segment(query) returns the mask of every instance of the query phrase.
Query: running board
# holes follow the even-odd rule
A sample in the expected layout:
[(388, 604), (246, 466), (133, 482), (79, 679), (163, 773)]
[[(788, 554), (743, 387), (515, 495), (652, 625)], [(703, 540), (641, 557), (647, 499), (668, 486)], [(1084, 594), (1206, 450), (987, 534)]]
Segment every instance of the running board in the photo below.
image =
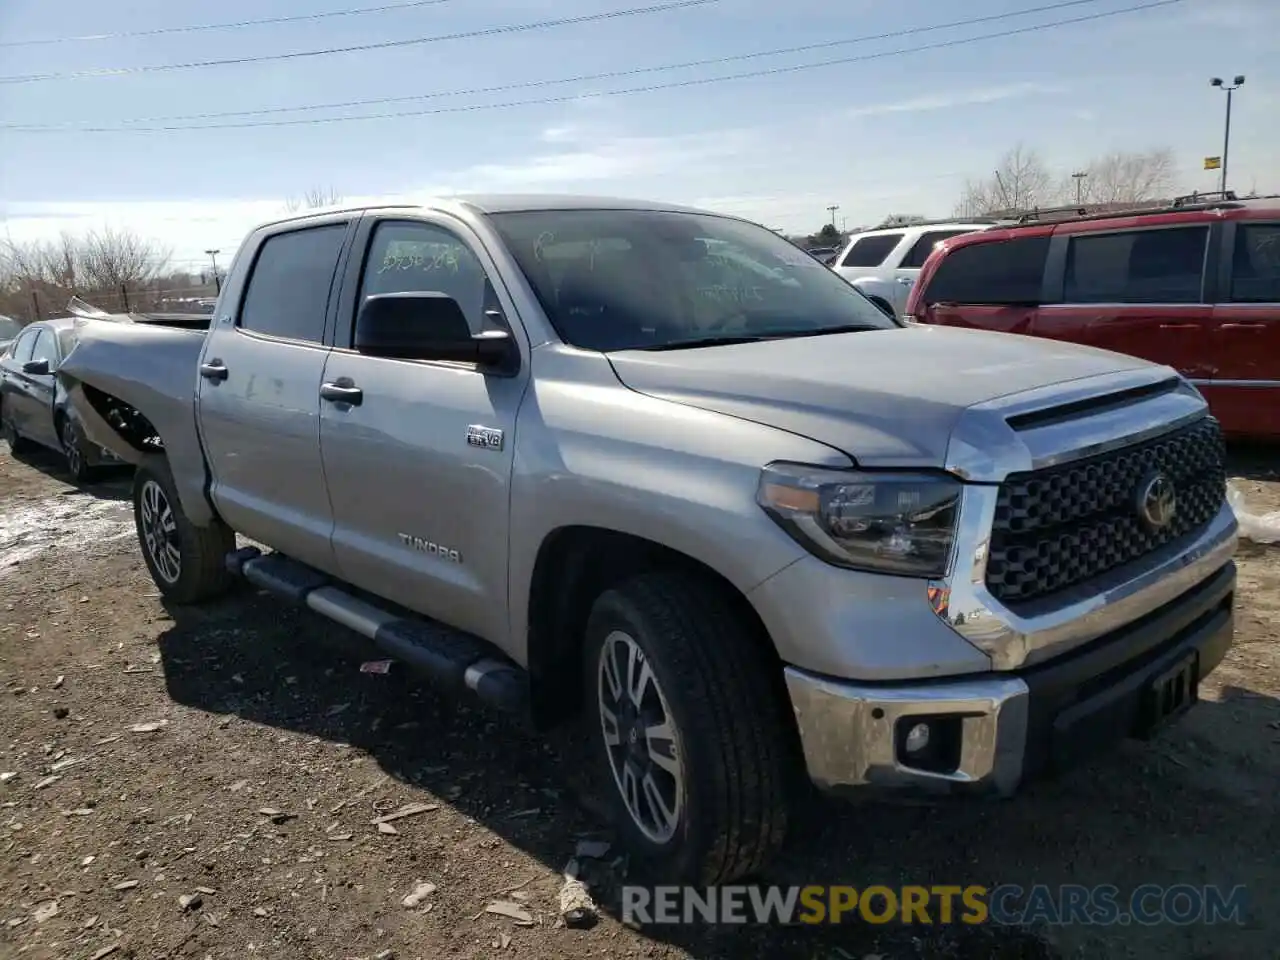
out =
[(472, 691), (482, 702), (506, 712), (527, 716), (529, 704), (528, 673), (487, 643), (468, 634), (424, 618), (407, 618), (383, 609), (348, 592), (343, 583), (278, 553), (264, 554), (253, 546), (228, 553), (225, 563), (229, 571), (287, 601), (305, 607), (368, 638), (392, 658), (403, 663), (433, 681)]

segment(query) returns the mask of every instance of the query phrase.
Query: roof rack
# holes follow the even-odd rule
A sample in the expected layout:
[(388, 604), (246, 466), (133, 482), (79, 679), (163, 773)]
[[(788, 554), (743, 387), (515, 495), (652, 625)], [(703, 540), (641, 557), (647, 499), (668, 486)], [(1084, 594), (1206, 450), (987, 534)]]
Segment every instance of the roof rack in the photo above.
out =
[[(990, 216), (973, 217), (957, 216), (947, 217), (948, 218), (904, 221), (895, 221), (891, 218), (887, 218), (875, 226), (866, 228), (863, 232), (873, 230), (902, 229), (925, 226), (966, 223), (970, 224), (995, 225), (1005, 222), (1008, 218), (1003, 219)], [(850, 231), (851, 233), (860, 231)]]
[(1022, 224), (1037, 222), (1042, 222), (1046, 219), (1046, 215), (1054, 219), (1070, 219), (1089, 215), (1087, 208), (1080, 205), (1063, 206), (1039, 208), (1035, 208), (1017, 217), (1015, 222)]
[(1236, 202), (1238, 198), (1235, 191), (1225, 191), (1199, 192), (1175, 197), (1172, 202), (1172, 207), (1176, 209), (1192, 204), (1207, 204), (1215, 201), (1226, 202)]

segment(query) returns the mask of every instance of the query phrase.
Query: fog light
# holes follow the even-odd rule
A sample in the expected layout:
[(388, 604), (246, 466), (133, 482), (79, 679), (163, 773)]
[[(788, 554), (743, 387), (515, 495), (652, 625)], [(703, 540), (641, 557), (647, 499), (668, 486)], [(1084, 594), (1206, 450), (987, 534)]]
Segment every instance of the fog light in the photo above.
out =
[(917, 723), (909, 729), (905, 739), (905, 750), (909, 753), (917, 753), (927, 748), (930, 738), (930, 729), (927, 723)]

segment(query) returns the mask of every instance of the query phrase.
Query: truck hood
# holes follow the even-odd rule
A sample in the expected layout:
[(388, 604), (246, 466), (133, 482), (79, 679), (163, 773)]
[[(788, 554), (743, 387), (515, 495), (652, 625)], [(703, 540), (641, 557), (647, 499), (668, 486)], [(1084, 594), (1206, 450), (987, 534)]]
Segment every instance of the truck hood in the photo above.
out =
[(1148, 362), (1107, 351), (1016, 335), (913, 325), (901, 328), (670, 351), (619, 351), (608, 355), (620, 382), (639, 393), (784, 429), (839, 449), (861, 464), (906, 467), (941, 467), (945, 462), (948, 443), (961, 412), (975, 404), (1037, 388), (1095, 376), (1152, 367)]

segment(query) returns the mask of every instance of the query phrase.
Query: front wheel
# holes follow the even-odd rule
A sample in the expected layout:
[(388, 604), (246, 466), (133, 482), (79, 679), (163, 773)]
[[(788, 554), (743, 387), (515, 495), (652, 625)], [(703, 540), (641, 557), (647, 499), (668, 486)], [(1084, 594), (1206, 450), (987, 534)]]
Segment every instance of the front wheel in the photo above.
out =
[(133, 487), (133, 501), (136, 529), (144, 560), (155, 583), (165, 598), (179, 604), (197, 603), (225, 592), (232, 582), (225, 565), (225, 558), (235, 547), (235, 533), (216, 517), (209, 526), (197, 527), (183, 513), (172, 476), (165, 462), (157, 458), (141, 465), (136, 470)]
[(757, 873), (783, 844), (788, 820), (791, 764), (785, 714), (769, 671), (775, 666), (749, 635), (752, 627), (718, 587), (675, 574), (657, 573), (641, 575), (603, 594), (594, 605), (586, 629), (585, 716), (599, 777), (603, 780), (619, 835), (642, 871), (663, 882), (714, 885)]
[(67, 463), (68, 471), (73, 481), (79, 484), (87, 483), (95, 479), (96, 471), (88, 462), (85, 450), (85, 443), (73, 420), (68, 415), (60, 419), (59, 434), (63, 453)]

